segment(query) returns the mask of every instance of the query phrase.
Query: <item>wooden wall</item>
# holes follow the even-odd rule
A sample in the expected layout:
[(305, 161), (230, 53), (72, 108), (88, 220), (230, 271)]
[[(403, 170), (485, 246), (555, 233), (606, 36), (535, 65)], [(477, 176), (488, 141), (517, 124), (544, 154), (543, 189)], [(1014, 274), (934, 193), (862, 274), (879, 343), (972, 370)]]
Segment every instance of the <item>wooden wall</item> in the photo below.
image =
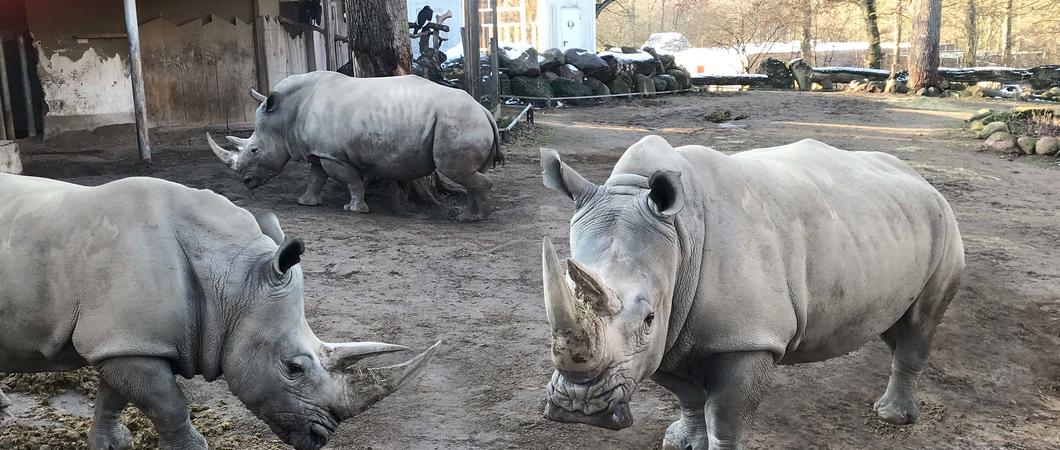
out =
[(226, 19), (211, 15), (179, 25), (160, 17), (142, 24), (140, 28), (145, 83), (145, 93), (149, 120), (156, 126), (177, 127), (216, 124), (237, 124), (252, 123), (257, 103), (248, 95), (248, 89), (256, 85), (253, 25), (236, 18)]

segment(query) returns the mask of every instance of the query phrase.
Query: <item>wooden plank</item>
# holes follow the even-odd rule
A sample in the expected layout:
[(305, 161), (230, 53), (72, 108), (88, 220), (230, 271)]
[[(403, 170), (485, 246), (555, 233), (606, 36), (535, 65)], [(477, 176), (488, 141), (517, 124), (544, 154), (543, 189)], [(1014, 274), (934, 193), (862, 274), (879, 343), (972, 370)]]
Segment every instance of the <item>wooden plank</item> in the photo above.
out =
[(243, 22), (236, 18), (236, 37), (239, 57), (238, 68), (240, 75), (240, 86), (236, 87), (238, 97), (241, 101), (242, 107), (242, 123), (252, 123), (254, 119), (254, 112), (259, 104), (252, 99), (248, 93), (249, 88), (253, 85), (255, 78), (255, 67), (254, 63), (256, 56), (254, 48), (254, 30), (251, 24)]
[(210, 108), (206, 73), (207, 69), (205, 53), (203, 46), (202, 21), (197, 19), (179, 26), (182, 38), (179, 44), (179, 55), (183, 62), (181, 66), (181, 90), (182, 94), (179, 100), (182, 106), (185, 125), (209, 125), (209, 108)]
[(15, 139), (15, 134), (13, 124), (11, 97), (7, 69), (6, 59), (4, 50), (2, 37), (0, 37), (0, 97), (2, 97), (3, 126), (6, 136), (10, 139)]
[(37, 135), (37, 130), (36, 117), (29, 75), (29, 63), (26, 51), (26, 41), (23, 35), (19, 34), (16, 38), (18, 49), (23, 91), (23, 96), (25, 107), (27, 130), (28, 136), (32, 137)]
[(740, 86), (763, 86), (767, 85), (769, 80), (767, 76), (756, 74), (739, 74), (737, 75), (700, 75), (691, 77), (691, 84), (699, 86), (727, 86), (731, 85)]

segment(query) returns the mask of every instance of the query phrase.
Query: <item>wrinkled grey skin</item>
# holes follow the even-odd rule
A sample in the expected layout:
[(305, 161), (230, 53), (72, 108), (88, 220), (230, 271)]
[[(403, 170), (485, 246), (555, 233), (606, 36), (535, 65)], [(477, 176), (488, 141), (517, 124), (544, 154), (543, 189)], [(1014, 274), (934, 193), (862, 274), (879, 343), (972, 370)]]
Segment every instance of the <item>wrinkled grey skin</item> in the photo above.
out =
[(90, 188), (47, 179), (0, 174), (0, 273), (0, 372), (42, 372), (71, 370), (89, 364), (99, 369), (101, 379), (89, 441), (91, 449), (131, 449), (131, 435), (117, 418), (127, 403), (137, 406), (154, 422), (163, 449), (205, 449), (206, 442), (190, 423), (186, 400), (173, 377), (202, 375), (209, 382), (223, 375), (233, 393), (283, 440), (298, 449), (319, 449), (342, 420), (354, 416), (390, 393), (424, 367), (438, 345), (401, 365), (373, 368), (353, 366), (360, 358), (408, 349), (401, 346), (370, 342), (334, 344), (319, 341), (307, 324), (303, 309), (303, 277), (298, 261), (304, 247), (300, 239), (286, 238), (273, 214), (256, 217), (217, 194), (151, 178), (129, 178)]
[(223, 149), (207, 134), (208, 143), (219, 158), (240, 175), (244, 184), (251, 189), (261, 186), (278, 174), (289, 161), (307, 159), (311, 165), (308, 188), (298, 201), (301, 205), (320, 205), (322, 188), (329, 176), (347, 185), (352, 200), (344, 209), (368, 213), (364, 197), (366, 176), (407, 182), (437, 171), (467, 189), (467, 207), (460, 216), (461, 221), (487, 219), (492, 210), (487, 197), (493, 184), (483, 173), (491, 166), (504, 160), (500, 152), (498, 129), (491, 113), (463, 91), (442, 86), (417, 76), (354, 78), (335, 72), (319, 71), (289, 77), (279, 83), (268, 97), (251, 90), (251, 95), (261, 103), (256, 111), (254, 134), (248, 138), (227, 137), (238, 149), (234, 152)]
[(548, 238), (543, 245), (543, 272), (547, 312), (553, 335), (552, 358), (557, 369), (549, 385), (545, 417), (618, 430), (633, 424), (628, 404), (637, 384), (649, 377), (678, 396), (683, 416), (666, 430), (664, 449), (739, 449), (759, 402), (773, 380), (777, 365), (826, 360), (852, 351), (878, 335), (893, 349), (891, 380), (874, 408), (881, 420), (898, 425), (917, 421), (916, 380), (926, 363), (934, 331), (955, 291), (964, 265), (963, 246), (954, 216), (943, 196), (899, 159), (883, 153), (842, 151), (810, 139), (779, 147), (752, 150), (729, 156), (701, 146), (672, 147), (659, 136), (647, 136), (627, 150), (604, 185), (593, 185), (564, 163), (554, 151), (542, 149), (544, 185), (575, 200), (570, 232), (571, 256), (564, 271)]

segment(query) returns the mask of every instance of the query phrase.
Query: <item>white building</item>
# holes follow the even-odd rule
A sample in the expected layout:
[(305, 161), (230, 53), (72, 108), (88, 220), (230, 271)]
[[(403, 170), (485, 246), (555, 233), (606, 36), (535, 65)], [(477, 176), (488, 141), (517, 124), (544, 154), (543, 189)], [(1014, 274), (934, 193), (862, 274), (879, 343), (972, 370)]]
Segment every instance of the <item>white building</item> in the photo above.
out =
[(578, 48), (596, 51), (596, 27), (595, 0), (539, 0), (537, 11), (538, 41), (533, 44), (539, 49), (556, 48), (563, 49)]

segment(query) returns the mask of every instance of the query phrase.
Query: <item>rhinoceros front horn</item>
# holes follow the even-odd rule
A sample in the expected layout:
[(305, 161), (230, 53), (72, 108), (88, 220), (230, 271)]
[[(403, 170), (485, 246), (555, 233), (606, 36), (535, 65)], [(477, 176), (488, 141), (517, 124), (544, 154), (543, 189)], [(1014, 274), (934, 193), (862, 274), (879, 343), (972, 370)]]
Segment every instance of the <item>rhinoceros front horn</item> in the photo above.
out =
[(233, 170), (237, 170), (236, 165), (239, 153), (227, 150), (223, 148), (214, 141), (208, 132), (206, 136), (208, 143), (215, 154), (223, 163)]
[[(335, 367), (346, 375), (347, 386), (347, 408), (346, 417), (353, 416), (394, 392), (404, 383), (414, 377), (423, 370), (427, 363), (433, 356), (442, 341), (439, 341), (422, 353), (411, 359), (400, 364), (382, 367), (369, 368), (347, 367)], [(396, 350), (386, 349), (375, 353), (384, 353)], [(394, 348), (401, 346), (390, 346)]]
[(565, 273), (561, 269), (557, 256), (550, 239), (546, 237), (543, 242), (542, 264), (546, 313), (551, 327), (552, 341), (552, 357), (555, 367), (561, 371), (586, 375), (595, 375), (605, 362), (602, 353), (600, 326), (600, 319), (587, 309), (579, 307), (575, 296), (567, 282)]

